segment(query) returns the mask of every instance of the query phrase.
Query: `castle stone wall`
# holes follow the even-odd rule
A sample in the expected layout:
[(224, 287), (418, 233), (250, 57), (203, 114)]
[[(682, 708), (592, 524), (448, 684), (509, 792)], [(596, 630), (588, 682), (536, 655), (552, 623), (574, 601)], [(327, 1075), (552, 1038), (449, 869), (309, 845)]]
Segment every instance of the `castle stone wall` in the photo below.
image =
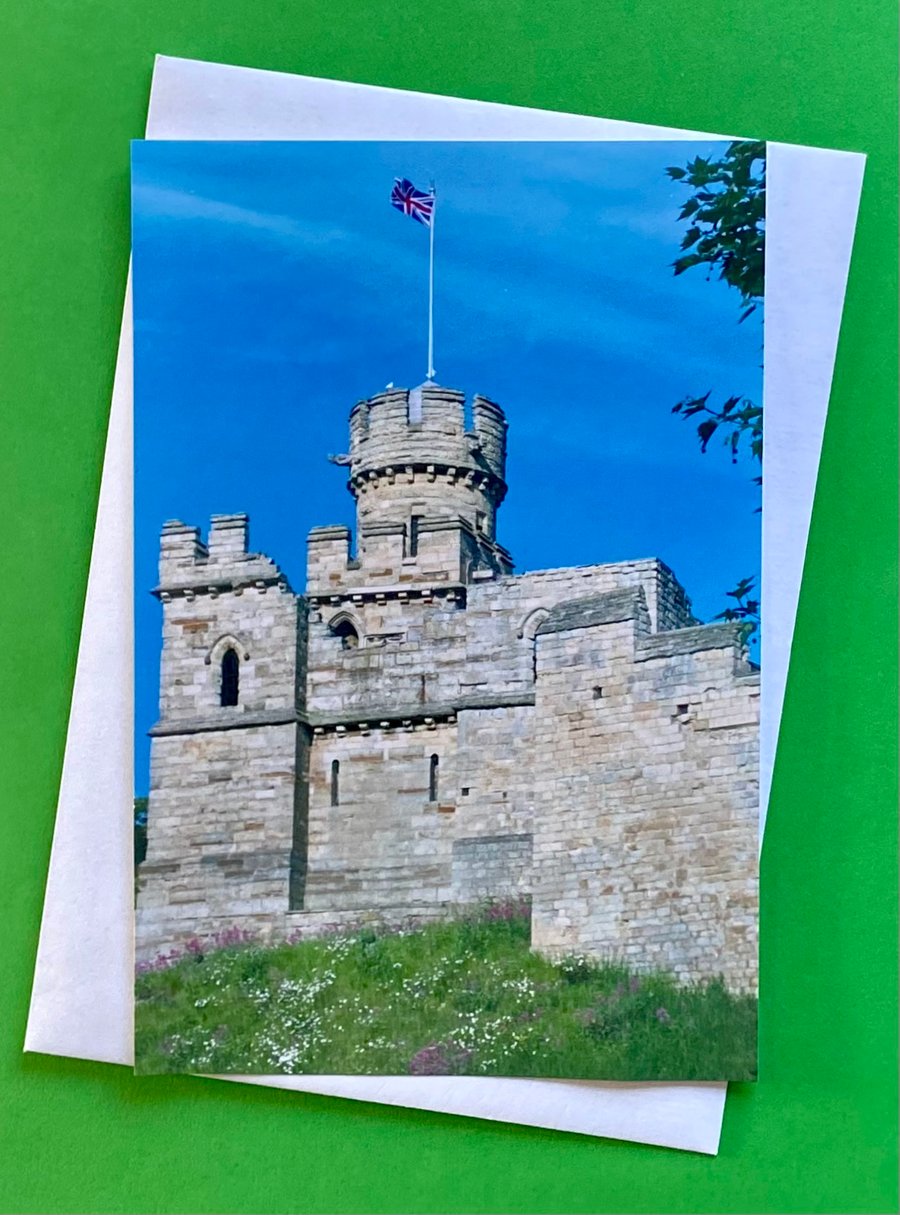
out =
[[(373, 726), (364, 733), (317, 735), (310, 753), (308, 867), (304, 906), (309, 912), (356, 911), (399, 904), (414, 907), (452, 902), (452, 853), (456, 786), (456, 725), (445, 724), (427, 728)], [(431, 756), (438, 755), (437, 798), (430, 798)], [(336, 804), (332, 804), (333, 766), (337, 764)]]
[[(400, 600), (396, 598), (344, 604), (313, 613), (309, 625), (309, 675), (307, 705), (311, 714), (359, 713), (362, 717), (401, 713), (404, 706), (412, 709), (430, 704), (450, 703), (458, 696), (460, 676), (466, 653), (466, 614), (458, 597), (437, 596), (427, 599)], [(349, 619), (360, 631), (359, 646), (346, 650), (331, 623)]]
[[(332, 927), (432, 919), (487, 898), (532, 896), (532, 946), (552, 956), (573, 952), (622, 959), (638, 971), (661, 967), (688, 981), (722, 974), (732, 989), (753, 991), (756, 983), (758, 677), (745, 662), (736, 625), (698, 626), (685, 591), (665, 564), (649, 559), (513, 574), (511, 557), (496, 540), (496, 512), (506, 492), (506, 420), (498, 405), (476, 396), (467, 422), (463, 394), (428, 383), (417, 390), (390, 389), (353, 408), (348, 455), (336, 456), (356, 501), (356, 553), (346, 526), (316, 527), (308, 537), (306, 597), (297, 596), (270, 557), (249, 551), (246, 515), (215, 515), (205, 543), (198, 529), (173, 520), (162, 529), (158, 594), (163, 608), (160, 719), (153, 729), (148, 856), (140, 872), (138, 955), (235, 924), (270, 938), (311, 936)], [(223, 658), (232, 649), (238, 660), (238, 703), (223, 703)]]
[(516, 834), (532, 831), (533, 807), (532, 781), (533, 777), (532, 751), (535, 727), (534, 703), (528, 704), (464, 710), (458, 716), (458, 756), (457, 765), (460, 788), (458, 829), (462, 837)]
[(455, 901), (462, 906), (476, 904), (489, 900), (501, 900), (531, 894), (533, 841), (530, 832), (510, 835), (480, 836), (456, 839), (453, 843), (453, 891)]
[(147, 857), (141, 869), (136, 936), (142, 955), (197, 932), (200, 922), (214, 922), (220, 929), (252, 916), (284, 914), (288, 907), (297, 792), (296, 772), (298, 739), (295, 723), (154, 737), (153, 741)]
[[(464, 587), (421, 590), (396, 588), (392, 594), (371, 586), (366, 594), (351, 591), (321, 598), (313, 607), (309, 631), (309, 673), (308, 706), (311, 712), (331, 713), (378, 707), (385, 713), (393, 707), (455, 705), (472, 698), (535, 693), (534, 634), (545, 615), (560, 602), (585, 594), (638, 586), (645, 590), (653, 625), (671, 628), (694, 623), (688, 599), (670, 571), (657, 559), (538, 572), (473, 582)], [(351, 621), (358, 635), (359, 647), (346, 651), (335, 628), (343, 621)]]
[(577, 952), (620, 958), (637, 970), (666, 969), (685, 981), (722, 975), (734, 990), (755, 991), (757, 970), (758, 678), (743, 661), (735, 626), (710, 626), (650, 637), (638, 618), (594, 623), (560, 619), (558, 631), (539, 632), (532, 946), (553, 955)]

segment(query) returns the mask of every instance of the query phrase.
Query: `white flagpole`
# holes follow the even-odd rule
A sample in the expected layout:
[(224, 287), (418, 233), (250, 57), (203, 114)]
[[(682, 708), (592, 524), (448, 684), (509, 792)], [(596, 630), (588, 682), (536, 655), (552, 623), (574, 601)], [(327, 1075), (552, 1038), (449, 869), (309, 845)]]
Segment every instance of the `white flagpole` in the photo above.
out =
[(434, 200), (429, 228), (430, 239), (429, 244), (429, 296), (428, 319), (428, 358), (427, 377), (429, 381), (434, 379), (435, 373), (433, 362), (433, 306), (434, 284), (434, 233), (436, 214), (436, 193), (433, 181), (430, 188)]

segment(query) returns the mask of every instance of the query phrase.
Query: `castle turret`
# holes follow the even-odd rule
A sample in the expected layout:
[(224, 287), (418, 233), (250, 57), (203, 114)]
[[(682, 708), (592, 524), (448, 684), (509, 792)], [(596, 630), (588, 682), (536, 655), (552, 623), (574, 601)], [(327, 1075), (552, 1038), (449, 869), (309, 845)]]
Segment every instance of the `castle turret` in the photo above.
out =
[(305, 737), (296, 720), (305, 695), (305, 611), (280, 567), (265, 554), (249, 551), (246, 514), (213, 515), (205, 543), (198, 527), (171, 520), (164, 525), (160, 541), (159, 582), (154, 592), (162, 607), (159, 719), (152, 728), (148, 852), (143, 868), (139, 929), (144, 946), (173, 940), (180, 932), (212, 931), (230, 914), (280, 914), (301, 901), (305, 859)]
[(473, 400), (471, 429), (466, 426), (464, 393), (428, 382), (416, 389), (389, 389), (355, 405), (350, 415), (350, 452), (334, 461), (349, 468), (348, 488), (356, 500), (357, 561), (349, 561), (349, 534), (336, 528), (315, 529), (310, 535), (309, 589), (372, 582), (466, 582), (512, 572), (512, 558), (496, 541), (496, 512), (505, 495), (506, 421), (502, 408), (481, 395)]

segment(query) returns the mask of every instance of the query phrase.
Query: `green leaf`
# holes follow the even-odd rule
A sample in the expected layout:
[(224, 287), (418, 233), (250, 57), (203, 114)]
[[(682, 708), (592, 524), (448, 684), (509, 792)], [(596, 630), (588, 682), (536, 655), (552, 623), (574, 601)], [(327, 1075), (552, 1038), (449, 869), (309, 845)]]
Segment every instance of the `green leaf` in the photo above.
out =
[(729, 597), (739, 599), (744, 597), (749, 591), (753, 589), (755, 581), (755, 576), (742, 578), (732, 591), (725, 592)]
[(701, 442), (701, 451), (705, 453), (709, 442), (712, 436), (718, 428), (719, 422), (714, 419), (708, 419), (698, 425), (697, 432)]
[(685, 234), (681, 243), (682, 250), (689, 248), (697, 242), (702, 236), (702, 232), (700, 228), (696, 226), (692, 226)]

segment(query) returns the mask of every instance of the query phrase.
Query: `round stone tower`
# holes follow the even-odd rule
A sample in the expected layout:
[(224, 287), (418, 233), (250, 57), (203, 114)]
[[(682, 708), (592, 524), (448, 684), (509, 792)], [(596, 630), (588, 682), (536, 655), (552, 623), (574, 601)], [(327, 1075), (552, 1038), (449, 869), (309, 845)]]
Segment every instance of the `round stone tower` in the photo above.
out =
[(364, 586), (414, 584), (453, 586), (513, 572), (510, 554), (496, 541), (496, 512), (505, 495), (506, 419), (500, 407), (481, 395), (473, 398), (470, 425), (468, 429), (464, 393), (429, 382), (415, 389), (390, 388), (355, 405), (350, 414), (350, 453), (330, 458), (349, 470), (348, 488), (356, 500), (356, 557), (349, 558), (350, 532), (345, 528), (316, 528), (310, 533), (307, 590), (312, 594), (350, 589), (360, 595)]
[(389, 389), (357, 404), (350, 413), (349, 488), (357, 500), (357, 522), (361, 534), (368, 526), (383, 523), (406, 523), (413, 517), (424, 523), (437, 518), (460, 517), (489, 542), (494, 540), (496, 510), (505, 495), (506, 421), (501, 407), (478, 395), (472, 405), (472, 430), (466, 430), (464, 393), (428, 383), (417, 389)]

